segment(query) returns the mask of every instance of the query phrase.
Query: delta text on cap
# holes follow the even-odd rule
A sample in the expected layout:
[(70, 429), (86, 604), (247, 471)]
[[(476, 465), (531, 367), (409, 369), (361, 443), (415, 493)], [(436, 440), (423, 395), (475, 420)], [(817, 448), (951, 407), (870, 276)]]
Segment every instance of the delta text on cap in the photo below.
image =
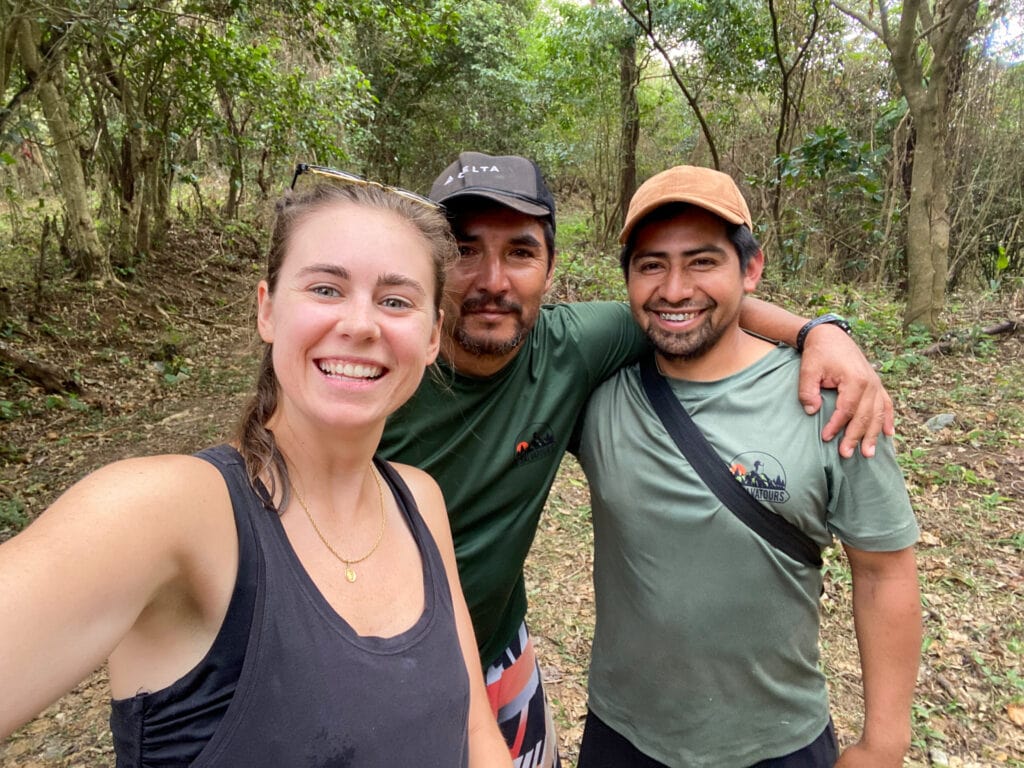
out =
[(639, 186), (630, 202), (625, 222), (619, 237), (620, 243), (625, 244), (636, 225), (646, 216), (661, 206), (671, 203), (689, 203), (705, 209), (734, 224), (743, 224), (752, 229), (752, 220), (747, 204), (734, 181), (729, 175), (709, 168), (682, 165), (674, 167), (655, 175)]
[(518, 156), (493, 156), (477, 152), (463, 152), (434, 181), (429, 197), (438, 203), (447, 204), (462, 197), (483, 197), (532, 216), (549, 218), (553, 226), (555, 215), (555, 202), (538, 167), (532, 160)]

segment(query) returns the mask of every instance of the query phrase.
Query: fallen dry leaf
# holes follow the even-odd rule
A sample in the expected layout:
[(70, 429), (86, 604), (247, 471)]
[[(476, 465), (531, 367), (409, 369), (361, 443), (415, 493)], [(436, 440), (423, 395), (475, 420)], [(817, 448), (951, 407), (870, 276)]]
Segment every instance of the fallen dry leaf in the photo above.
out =
[(1024, 705), (1018, 704), (1009, 704), (1007, 707), (1007, 713), (1009, 718), (1016, 726), (1024, 728)]

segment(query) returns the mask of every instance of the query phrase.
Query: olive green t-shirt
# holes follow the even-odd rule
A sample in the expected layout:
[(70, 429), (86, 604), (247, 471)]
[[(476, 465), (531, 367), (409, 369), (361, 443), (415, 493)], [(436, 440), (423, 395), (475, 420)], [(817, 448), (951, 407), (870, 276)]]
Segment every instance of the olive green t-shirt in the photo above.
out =
[(593, 388), (623, 365), (635, 359), (646, 344), (626, 305), (614, 301), (545, 306), (517, 356), (499, 373), (483, 379), (461, 375), (441, 362), (439, 375), (429, 373), (411, 400), (389, 419), (379, 451), (383, 457), (419, 467), (433, 476), (443, 491), (452, 528), (460, 578), (471, 614), (483, 665), (489, 664), (512, 640), (526, 614), (527, 602), (522, 570), (542, 510), (576, 420)]
[[(590, 483), (595, 535), (595, 582), (597, 618), (589, 684), (589, 704), (597, 716), (647, 754), (673, 768), (745, 766), (803, 748), (825, 729), (829, 716), (825, 679), (818, 665), (820, 571), (785, 556), (738, 520), (704, 485), (668, 435), (643, 392), (636, 364), (621, 371), (595, 391), (583, 420), (579, 458)], [(796, 398), (800, 356), (780, 346), (746, 369), (715, 383), (669, 380), (678, 398), (714, 448), (751, 494), (824, 546), (835, 536), (856, 549), (893, 552), (914, 544), (919, 533), (890, 439), (880, 439), (875, 458), (840, 458), (836, 442), (822, 443), (820, 432), (834, 408), (834, 393), (824, 392), (826, 403), (817, 415), (807, 416)]]

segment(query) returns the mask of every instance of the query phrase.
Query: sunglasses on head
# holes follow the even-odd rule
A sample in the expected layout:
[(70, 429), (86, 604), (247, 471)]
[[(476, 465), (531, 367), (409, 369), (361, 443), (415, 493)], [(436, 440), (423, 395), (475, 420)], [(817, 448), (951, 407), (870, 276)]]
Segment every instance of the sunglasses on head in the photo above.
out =
[(302, 174), (310, 174), (328, 179), (335, 182), (380, 188), (416, 203), (426, 206), (432, 210), (441, 210), (440, 204), (426, 197), (405, 189), (388, 185), (367, 179), (361, 176), (328, 167), (303, 163), (297, 163), (290, 187), (293, 191), (299, 178)]

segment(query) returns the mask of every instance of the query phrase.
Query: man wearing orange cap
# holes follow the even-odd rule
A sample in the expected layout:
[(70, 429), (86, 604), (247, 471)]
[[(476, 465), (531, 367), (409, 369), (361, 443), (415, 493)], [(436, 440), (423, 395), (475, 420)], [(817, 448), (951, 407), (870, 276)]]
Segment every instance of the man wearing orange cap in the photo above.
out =
[[(770, 768), (897, 768), (910, 744), (910, 709), (921, 639), (920, 607), (913, 550), (918, 530), (890, 439), (881, 438), (875, 458), (841, 458), (821, 445), (819, 431), (835, 405), (831, 394), (819, 414), (809, 415), (785, 394), (797, 385), (798, 352), (745, 333), (738, 324), (741, 306), (760, 280), (764, 257), (753, 235), (749, 209), (730, 176), (704, 168), (679, 166), (652, 177), (635, 192), (620, 239), (631, 312), (655, 349), (602, 384), (592, 396), (581, 424), (579, 457), (590, 483), (595, 535), (596, 626), (590, 675), (588, 714), (578, 768), (720, 766)], [(836, 535), (843, 544), (852, 570), (854, 613), (864, 688), (865, 716), (862, 738), (839, 757), (819, 657), (820, 552)], [(708, 470), (691, 450), (699, 432), (676, 443), (668, 426), (679, 404), (710, 443)], [(759, 504), (750, 523), (748, 496), (726, 502), (737, 481)], [(713, 491), (722, 474), (725, 487)]]

